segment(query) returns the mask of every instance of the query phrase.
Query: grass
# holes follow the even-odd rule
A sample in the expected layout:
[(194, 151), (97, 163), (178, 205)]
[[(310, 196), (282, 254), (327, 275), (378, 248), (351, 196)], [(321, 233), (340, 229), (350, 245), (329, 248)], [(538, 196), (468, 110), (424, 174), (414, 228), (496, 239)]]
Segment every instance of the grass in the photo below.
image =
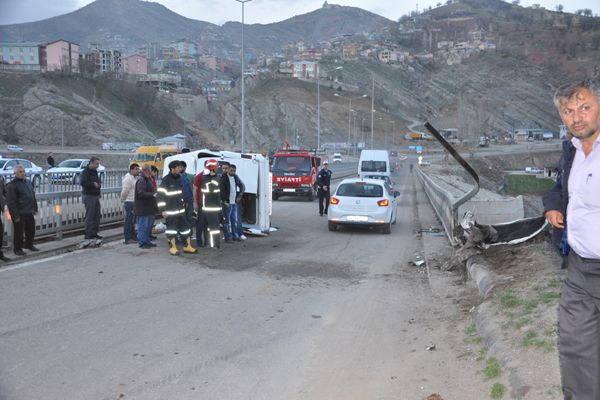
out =
[(495, 379), (501, 375), (501, 367), (497, 360), (493, 357), (489, 357), (486, 362), (486, 366), (483, 370), (484, 377), (488, 380)]
[(549, 291), (545, 291), (545, 292), (538, 293), (538, 297), (539, 301), (545, 304), (548, 304), (554, 302), (560, 298), (560, 292)]
[(505, 183), (504, 187), (508, 189), (508, 191), (514, 193), (541, 194), (545, 193), (551, 189), (555, 184), (553, 180), (545, 178), (539, 178), (539, 179), (532, 175), (507, 175), (505, 179)]
[(532, 346), (538, 348), (542, 349), (547, 352), (552, 352), (555, 346), (552, 342), (546, 339), (540, 339), (537, 332), (531, 330), (526, 332), (522, 341), (522, 345), (527, 348)]
[(503, 384), (499, 383), (496, 383), (492, 386), (490, 395), (492, 399), (501, 399), (504, 395), (506, 392), (506, 388)]

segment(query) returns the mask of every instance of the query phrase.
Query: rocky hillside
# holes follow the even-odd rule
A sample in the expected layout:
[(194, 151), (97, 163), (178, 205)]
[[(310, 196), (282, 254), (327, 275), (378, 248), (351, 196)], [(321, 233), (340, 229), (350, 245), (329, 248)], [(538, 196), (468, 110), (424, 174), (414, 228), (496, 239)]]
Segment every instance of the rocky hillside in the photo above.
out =
[(170, 106), (159, 99), (156, 92), (125, 81), (113, 81), (98, 79), (87, 79), (77, 76), (64, 76), (60, 74), (50, 74), (40, 75), (4, 73), (0, 75), (0, 140), (11, 143), (50, 145), (60, 143), (64, 135), (65, 145), (83, 145), (119, 141), (149, 142), (157, 135), (170, 131), (183, 125)]

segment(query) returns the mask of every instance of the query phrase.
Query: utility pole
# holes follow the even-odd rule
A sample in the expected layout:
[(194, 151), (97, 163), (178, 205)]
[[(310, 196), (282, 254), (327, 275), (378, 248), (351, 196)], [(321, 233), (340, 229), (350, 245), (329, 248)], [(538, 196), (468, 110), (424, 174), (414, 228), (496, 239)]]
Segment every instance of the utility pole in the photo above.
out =
[(372, 92), (371, 99), (372, 97), (371, 117), (371, 150), (373, 150), (374, 130), (374, 111), (375, 113), (374, 104), (374, 75), (372, 75)]
[(241, 126), (241, 152), (244, 153), (245, 147), (245, 77), (244, 73), (245, 68), (244, 39), (244, 7), (245, 3), (252, 0), (235, 0), (242, 4), (242, 41), (241, 68), (242, 72), (241, 77), (242, 81), (241, 92)]
[(61, 111), (61, 148), (64, 149), (64, 120), (63, 122), (64, 116), (64, 112)]

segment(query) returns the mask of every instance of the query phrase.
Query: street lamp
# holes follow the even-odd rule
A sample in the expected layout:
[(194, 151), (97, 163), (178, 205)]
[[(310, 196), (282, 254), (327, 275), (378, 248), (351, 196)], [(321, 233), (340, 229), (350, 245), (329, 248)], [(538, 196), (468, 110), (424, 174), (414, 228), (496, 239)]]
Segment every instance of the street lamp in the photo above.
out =
[[(320, 65), (321, 64), (317, 63), (316, 77), (317, 89), (317, 151), (320, 147)], [(339, 66), (335, 68), (335, 70), (339, 70), (343, 69), (343, 66)], [(240, 0), (235, 0), (238, 1)]]
[(373, 146), (374, 128), (374, 115), (375, 111), (374, 104), (374, 90), (375, 86), (374, 75), (372, 75), (372, 92), (371, 99), (372, 97), (371, 110), (371, 150), (373, 150)]
[(361, 98), (365, 98), (368, 96), (365, 94), (352, 98), (348, 98), (344, 96), (339, 95), (338, 93), (334, 93), (334, 96), (346, 99), (350, 100), (349, 101), (348, 122), (348, 142), (350, 142), (351, 122), (351, 114), (353, 110), (351, 109), (352, 100), (356, 100)]
[(245, 3), (252, 0), (234, 0), (242, 4), (242, 39), (241, 62), (241, 67), (242, 73), (241, 77), (242, 81), (241, 100), (242, 119), (241, 124), (241, 152), (244, 153), (245, 145), (245, 91), (244, 60), (244, 12), (244, 7)]

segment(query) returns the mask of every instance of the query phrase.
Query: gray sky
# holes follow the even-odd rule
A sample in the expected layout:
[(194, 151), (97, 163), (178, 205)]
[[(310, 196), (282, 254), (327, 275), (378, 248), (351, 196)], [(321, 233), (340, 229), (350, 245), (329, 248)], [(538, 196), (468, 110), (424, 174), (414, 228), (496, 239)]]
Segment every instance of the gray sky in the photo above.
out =
[[(48, 18), (70, 12), (92, 2), (91, 0), (0, 0), (0, 25), (34, 21)], [(241, 4), (233, 0), (155, 0), (173, 11), (186, 17), (211, 22), (220, 25), (227, 21), (241, 21)], [(301, 14), (307, 13), (321, 7), (324, 0), (253, 0), (245, 5), (245, 23), (266, 23), (277, 22)], [(396, 21), (401, 16), (417, 8), (417, 1), (393, 0), (331, 0), (329, 4), (338, 4), (359, 7)], [(564, 4), (566, 12), (572, 12), (578, 9), (591, 8), (594, 14), (600, 14), (600, 0), (521, 0), (521, 5), (528, 6), (535, 3), (553, 11), (557, 4)], [(419, 0), (418, 5), (420, 10), (429, 6), (434, 6), (439, 2), (444, 3), (444, 0)]]

